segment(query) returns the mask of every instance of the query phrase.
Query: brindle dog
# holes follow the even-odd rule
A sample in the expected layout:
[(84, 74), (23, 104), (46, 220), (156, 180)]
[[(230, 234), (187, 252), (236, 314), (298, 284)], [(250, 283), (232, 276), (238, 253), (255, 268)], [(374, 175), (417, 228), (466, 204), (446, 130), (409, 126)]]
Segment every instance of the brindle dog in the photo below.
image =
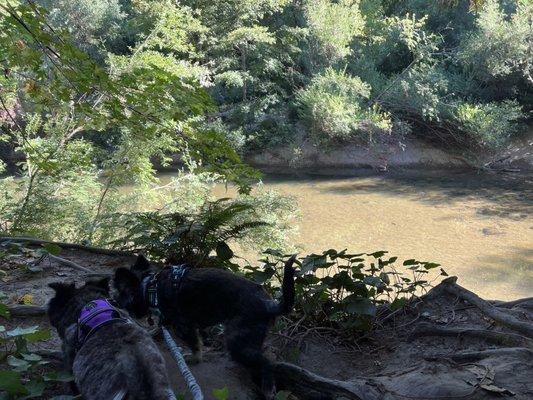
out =
[(189, 268), (180, 279), (178, 286), (173, 279), (171, 268), (162, 269), (157, 275), (146, 258), (141, 255), (130, 269), (120, 268), (115, 271), (114, 284), (118, 292), (117, 303), (137, 317), (146, 316), (149, 312), (146, 290), (146, 280), (152, 280), (157, 288), (157, 300), (163, 323), (174, 328), (176, 334), (191, 348), (196, 359), (201, 361), (201, 341), (198, 330), (217, 324), (224, 324), (225, 337), (228, 349), (233, 359), (249, 369), (254, 379), (261, 387), (262, 394), (270, 400), (275, 394), (275, 383), (271, 363), (263, 354), (263, 343), (268, 331), (276, 316), (289, 313), (293, 309), (295, 295), (294, 280), (293, 257), (285, 264), (282, 288), (282, 297), (279, 302), (272, 299), (260, 285), (228, 271), (216, 268)]
[(72, 371), (76, 385), (85, 400), (119, 399), (136, 400), (164, 400), (175, 399), (170, 387), (164, 360), (156, 345), (148, 333), (132, 321), (120, 318), (98, 327), (80, 344), (78, 332), (78, 320), (83, 309), (97, 300), (109, 298), (109, 278), (96, 281), (88, 281), (81, 288), (76, 288), (74, 283), (53, 283), (48, 285), (55, 290), (55, 296), (49, 301), (48, 314), (51, 324), (57, 331), (60, 337), (67, 367)]

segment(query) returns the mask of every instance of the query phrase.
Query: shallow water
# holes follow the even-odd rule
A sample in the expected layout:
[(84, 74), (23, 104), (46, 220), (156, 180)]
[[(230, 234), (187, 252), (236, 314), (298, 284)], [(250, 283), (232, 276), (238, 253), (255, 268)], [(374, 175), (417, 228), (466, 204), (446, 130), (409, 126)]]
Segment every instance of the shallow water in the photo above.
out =
[[(376, 174), (364, 171), (348, 176), (321, 170), (318, 174), (266, 174), (264, 184), (296, 199), (301, 212), (301, 217), (297, 242), (305, 254), (333, 248), (340, 249), (346, 248), (354, 252), (386, 250), (402, 259), (412, 258), (440, 263), (448, 273), (459, 277), (459, 283), (485, 298), (496, 299), (511, 299), (533, 295), (533, 175), (505, 175), (452, 172)], [(222, 187), (216, 191), (222, 196), (227, 194)]]

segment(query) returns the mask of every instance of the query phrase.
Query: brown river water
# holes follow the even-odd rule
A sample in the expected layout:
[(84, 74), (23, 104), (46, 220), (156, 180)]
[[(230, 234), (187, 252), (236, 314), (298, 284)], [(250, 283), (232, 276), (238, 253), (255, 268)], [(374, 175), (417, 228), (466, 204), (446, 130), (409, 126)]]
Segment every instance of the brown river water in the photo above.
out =
[[(533, 175), (515, 174), (494, 174), (470, 172), (434, 172), (428, 173), (400, 172), (376, 173), (368, 171), (345, 172), (321, 170), (315, 173), (265, 174), (263, 181), (266, 187), (275, 189), (282, 194), (294, 197), (300, 209), (299, 232), (295, 239), (303, 254), (334, 248), (340, 250), (348, 248), (350, 252), (366, 252), (386, 250), (402, 259), (412, 258), (440, 263), (449, 275), (458, 275), (460, 284), (488, 299), (510, 299), (533, 296)], [(217, 196), (226, 197), (235, 191), (221, 186), (215, 189)]]

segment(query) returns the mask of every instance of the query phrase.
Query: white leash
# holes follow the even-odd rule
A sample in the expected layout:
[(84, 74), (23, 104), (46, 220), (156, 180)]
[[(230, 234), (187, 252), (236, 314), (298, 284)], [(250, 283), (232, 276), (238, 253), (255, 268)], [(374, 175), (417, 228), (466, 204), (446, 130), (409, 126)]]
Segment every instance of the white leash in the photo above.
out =
[(188, 367), (180, 349), (174, 341), (170, 333), (164, 326), (161, 327), (165, 341), (171, 353), (177, 364), (179, 369), (185, 380), (188, 388), (192, 395), (194, 400), (203, 400), (204, 398), (202, 391), (195, 378), (192, 373)]

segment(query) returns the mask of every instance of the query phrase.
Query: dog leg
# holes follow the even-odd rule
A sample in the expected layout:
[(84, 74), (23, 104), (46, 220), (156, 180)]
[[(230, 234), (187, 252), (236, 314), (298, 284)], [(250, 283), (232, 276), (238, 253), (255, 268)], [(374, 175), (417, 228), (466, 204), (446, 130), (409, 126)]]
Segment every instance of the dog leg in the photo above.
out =
[(198, 328), (194, 326), (191, 322), (181, 320), (177, 321), (175, 320), (172, 325), (175, 335), (185, 342), (192, 351), (192, 355), (190, 357), (186, 357), (186, 361), (195, 364), (202, 362), (202, 343)]
[(275, 381), (270, 360), (263, 355), (262, 347), (268, 328), (268, 324), (259, 323), (256, 321), (236, 321), (226, 325), (226, 335), (227, 347), (233, 359), (247, 368), (251, 373), (253, 380), (260, 386), (263, 397), (268, 400), (274, 399), (276, 392)]

